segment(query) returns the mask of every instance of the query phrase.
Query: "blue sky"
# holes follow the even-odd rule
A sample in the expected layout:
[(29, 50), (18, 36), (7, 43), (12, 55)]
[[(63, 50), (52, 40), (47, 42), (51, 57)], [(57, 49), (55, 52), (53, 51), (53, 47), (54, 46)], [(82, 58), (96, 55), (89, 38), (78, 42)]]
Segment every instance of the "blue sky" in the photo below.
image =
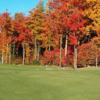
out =
[[(28, 12), (26, 11), (28, 11), (35, 7), (36, 5), (39, 1), (40, 0), (0, 0), (0, 13), (2, 13), (6, 11), (7, 8), (9, 13), (10, 11), (12, 17), (16, 12), (20, 12), (18, 13), (23, 12), (27, 15), (28, 15)], [(41, 0), (45, 2), (43, 3), (46, 4), (47, 0)]]

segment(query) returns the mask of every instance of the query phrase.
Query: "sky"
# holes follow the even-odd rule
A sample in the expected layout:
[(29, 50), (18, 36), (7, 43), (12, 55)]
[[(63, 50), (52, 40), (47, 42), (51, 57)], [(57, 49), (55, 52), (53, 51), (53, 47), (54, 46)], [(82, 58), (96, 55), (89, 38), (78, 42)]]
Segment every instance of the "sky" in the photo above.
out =
[[(26, 14), (24, 15), (28, 15), (28, 12), (26, 11), (29, 11), (36, 6), (36, 4), (40, 1), (38, 0), (0, 0), (0, 13), (2, 13), (6, 11), (7, 8), (9, 13), (10, 11), (11, 15), (11, 16), (15, 16), (13, 15), (17, 12), (19, 13), (22, 12)], [(41, 0), (44, 1), (44, 6), (46, 4), (47, 0)]]

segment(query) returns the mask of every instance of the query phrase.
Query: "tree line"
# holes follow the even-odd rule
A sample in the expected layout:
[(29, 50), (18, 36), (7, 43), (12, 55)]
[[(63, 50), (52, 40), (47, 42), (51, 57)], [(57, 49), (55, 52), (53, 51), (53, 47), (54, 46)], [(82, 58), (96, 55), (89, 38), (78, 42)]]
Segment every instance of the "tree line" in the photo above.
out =
[(6, 12), (0, 14), (0, 53), (1, 63), (12, 64), (10, 63), (17, 64), (32, 64), (57, 65), (61, 67), (62, 66), (71, 66), (76, 69), (78, 67), (84, 67), (88, 65), (96, 65), (96, 68), (100, 60), (100, 4), (99, 0), (50, 0), (46, 3), (46, 7), (44, 9), (44, 4), (42, 0), (40, 0), (36, 6), (36, 7), (32, 9), (29, 11), (29, 15), (25, 16), (25, 14), (23, 13), (16, 13), (12, 18), (9, 13), (7, 9)]

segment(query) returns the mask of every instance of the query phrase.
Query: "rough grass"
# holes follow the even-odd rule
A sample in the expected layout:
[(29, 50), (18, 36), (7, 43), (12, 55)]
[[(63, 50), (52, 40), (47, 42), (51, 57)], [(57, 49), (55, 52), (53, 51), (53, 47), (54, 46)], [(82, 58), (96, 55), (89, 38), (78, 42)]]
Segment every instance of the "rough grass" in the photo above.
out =
[(88, 69), (83, 70), (79, 69), (77, 70), (73, 70), (59, 69), (55, 67), (51, 67), (35, 66), (27, 66), (9, 65), (4, 65), (0, 64), (0, 100), (100, 100), (100, 68), (95, 69), (95, 68), (91, 70), (91, 69), (86, 70)]

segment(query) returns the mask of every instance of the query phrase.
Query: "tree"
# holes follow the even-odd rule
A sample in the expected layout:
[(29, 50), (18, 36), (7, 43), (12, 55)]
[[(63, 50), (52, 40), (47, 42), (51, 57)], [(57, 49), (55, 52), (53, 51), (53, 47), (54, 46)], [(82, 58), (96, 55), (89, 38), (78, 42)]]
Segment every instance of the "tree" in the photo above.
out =
[(43, 26), (44, 22), (44, 10), (43, 1), (40, 0), (36, 7), (37, 8), (35, 8), (28, 12), (30, 13), (30, 17), (29, 24), (30, 22), (29, 27), (31, 31), (31, 34), (33, 38), (33, 40), (32, 40), (34, 44), (35, 50), (35, 55), (34, 59), (39, 59), (40, 46), (41, 44), (40, 37), (41, 35), (44, 31), (44, 26), (43, 28), (44, 24)]
[[(11, 19), (10, 14), (6, 9), (6, 13), (5, 11), (4, 13), (0, 15), (0, 28), (1, 32), (0, 33), (1, 33), (1, 37), (2, 49), (2, 63), (6, 62), (7, 63), (8, 56), (10, 56), (9, 53), (9, 51), (8, 51), (10, 47), (8, 47), (8, 44), (10, 44), (10, 40), (9, 42), (10, 39), (9, 39), (12, 33), (11, 32)], [(5, 58), (5, 59), (4, 60), (4, 58)], [(9, 60), (10, 60), (10, 59), (9, 58)]]

